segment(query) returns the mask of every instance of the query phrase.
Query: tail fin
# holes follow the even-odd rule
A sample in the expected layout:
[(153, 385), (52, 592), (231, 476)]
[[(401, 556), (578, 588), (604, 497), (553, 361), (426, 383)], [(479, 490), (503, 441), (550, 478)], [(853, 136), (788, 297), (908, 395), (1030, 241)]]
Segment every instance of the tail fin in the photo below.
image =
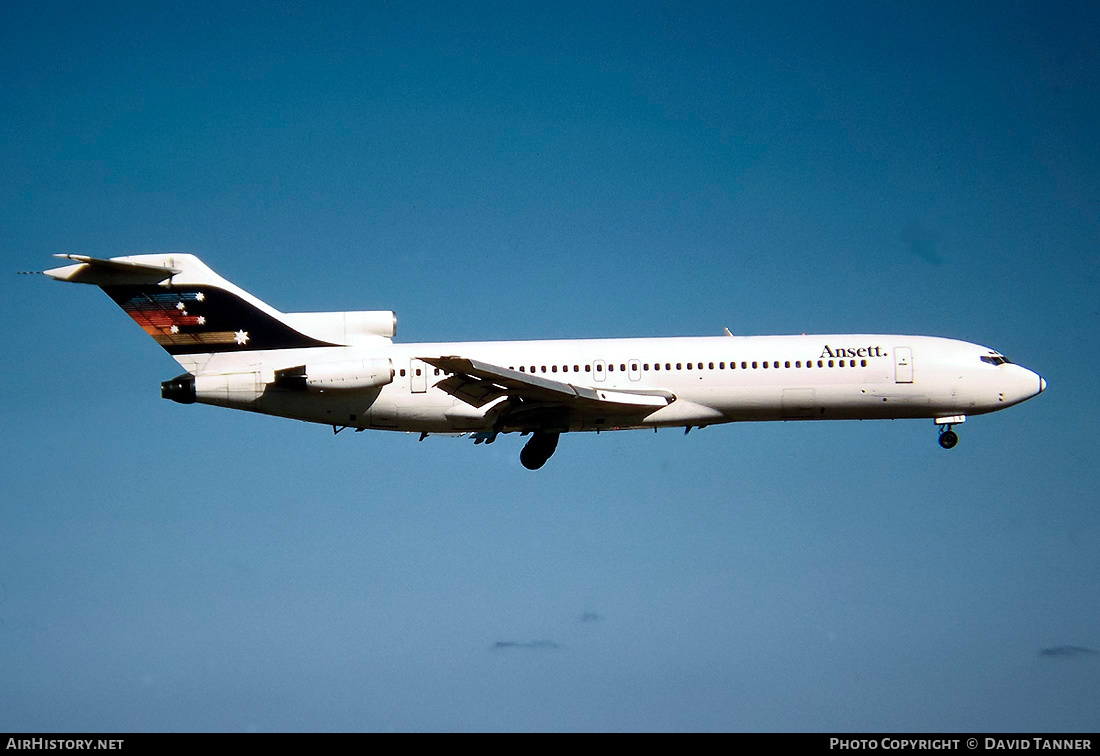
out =
[(288, 317), (219, 276), (195, 256), (187, 254), (152, 254), (100, 259), (78, 255), (56, 255), (76, 263), (43, 272), (56, 280), (97, 285), (170, 354), (183, 364), (192, 362), (188, 355), (309, 347), (332, 346), (336, 344), (309, 336), (288, 324)]

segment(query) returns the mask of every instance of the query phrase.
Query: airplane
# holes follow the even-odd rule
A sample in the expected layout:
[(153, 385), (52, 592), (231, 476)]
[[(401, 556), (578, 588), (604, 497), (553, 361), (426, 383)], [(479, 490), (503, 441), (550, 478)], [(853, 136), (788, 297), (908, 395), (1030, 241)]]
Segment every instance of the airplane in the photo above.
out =
[(200, 403), (331, 425), (334, 431), (372, 429), (473, 437), (475, 444), (493, 443), (501, 432), (529, 435), (519, 459), (528, 470), (540, 469), (556, 450), (561, 433), (664, 428), (699, 428), (729, 422), (931, 418), (939, 428), (939, 446), (951, 450), (959, 440), (953, 428), (970, 417), (1005, 409), (1044, 392), (1047, 383), (1039, 374), (1013, 363), (998, 351), (963, 341), (929, 336), (872, 334), (740, 336), (693, 337), (419, 343), (395, 343), (396, 317), (392, 311), (282, 313), (227, 281), (191, 254), (145, 254), (104, 259), (61, 253), (71, 264), (41, 272), (56, 280), (97, 285), (188, 371), (161, 384), (161, 397), (185, 404)]

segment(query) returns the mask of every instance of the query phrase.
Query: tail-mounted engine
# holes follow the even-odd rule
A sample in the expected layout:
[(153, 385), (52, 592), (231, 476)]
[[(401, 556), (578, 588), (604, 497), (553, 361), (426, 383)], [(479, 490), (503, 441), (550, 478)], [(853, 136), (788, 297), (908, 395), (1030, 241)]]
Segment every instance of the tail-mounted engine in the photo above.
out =
[(185, 404), (199, 402), (224, 406), (251, 407), (269, 384), (281, 389), (319, 392), (361, 390), (380, 387), (392, 383), (395, 373), (391, 360), (387, 358), (368, 359), (297, 366), (275, 371), (271, 384), (264, 383), (259, 372), (254, 371), (218, 374), (184, 374), (161, 384), (161, 397)]
[(297, 390), (331, 391), (336, 390), (356, 390), (380, 387), (392, 383), (395, 373), (391, 360), (387, 358), (368, 359), (298, 366), (275, 371), (274, 383), (275, 387)]

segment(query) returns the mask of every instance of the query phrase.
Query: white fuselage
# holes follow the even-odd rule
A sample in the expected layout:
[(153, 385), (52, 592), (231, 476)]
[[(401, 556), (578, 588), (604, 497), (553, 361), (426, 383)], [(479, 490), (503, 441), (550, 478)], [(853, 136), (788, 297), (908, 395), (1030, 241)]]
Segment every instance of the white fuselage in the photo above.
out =
[[(195, 367), (198, 377), (197, 401), (336, 426), (434, 433), (526, 430), (523, 426), (493, 428), (488, 416), (492, 405), (475, 407), (436, 387), (448, 374), (420, 360), (459, 355), (562, 383), (599, 389), (672, 394), (676, 399), (651, 411), (615, 414), (602, 409), (565, 412), (563, 432), (632, 428), (697, 426), (740, 421), (913, 418), (945, 418), (986, 413), (1012, 406), (1041, 392), (1046, 385), (1038, 374), (1014, 364), (982, 361), (999, 353), (975, 344), (937, 337), (886, 335), (801, 335), (791, 336), (708, 337), (395, 344), (386, 339), (357, 346), (281, 350), (215, 355)], [(272, 386), (274, 371), (304, 364), (343, 363), (387, 358), (392, 364), (393, 381), (372, 389), (289, 391)]]
[(198, 402), (331, 425), (336, 431), (351, 427), (437, 434), (473, 434), (475, 443), (492, 442), (501, 432), (531, 434), (519, 456), (524, 468), (539, 469), (554, 453), (561, 433), (639, 428), (694, 427), (737, 421), (931, 418), (940, 426), (939, 445), (950, 450), (959, 440), (951, 426), (973, 416), (1010, 407), (1045, 390), (1044, 379), (985, 347), (946, 338), (873, 334), (568, 340), (395, 344), (396, 316), (390, 311), (282, 313), (219, 276), (193, 254), (144, 254), (103, 259), (71, 254), (59, 255), (73, 263), (43, 272), (55, 280), (97, 285), (188, 372), (161, 384), (161, 397), (185, 404)]

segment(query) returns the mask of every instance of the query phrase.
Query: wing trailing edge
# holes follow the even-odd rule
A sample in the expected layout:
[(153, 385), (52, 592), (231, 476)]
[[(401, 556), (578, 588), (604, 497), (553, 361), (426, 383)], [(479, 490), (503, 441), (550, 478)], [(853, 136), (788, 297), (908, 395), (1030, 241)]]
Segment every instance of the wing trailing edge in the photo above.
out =
[(421, 357), (420, 360), (452, 375), (437, 383), (436, 387), (475, 407), (481, 407), (503, 397), (514, 397), (536, 403), (572, 406), (613, 407), (623, 411), (634, 410), (645, 413), (667, 406), (676, 400), (675, 394), (664, 391), (641, 391), (605, 390), (558, 381), (459, 356)]

